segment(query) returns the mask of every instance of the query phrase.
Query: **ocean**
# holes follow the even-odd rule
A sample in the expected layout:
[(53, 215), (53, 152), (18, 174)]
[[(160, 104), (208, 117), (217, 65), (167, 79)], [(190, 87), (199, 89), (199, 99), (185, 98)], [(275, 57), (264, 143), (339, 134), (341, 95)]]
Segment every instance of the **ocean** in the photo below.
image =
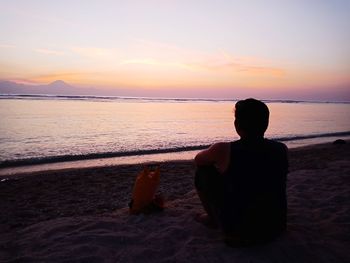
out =
[[(37, 164), (96, 159), (112, 158), (145, 160), (143, 156), (156, 155), (155, 159), (161, 159), (170, 154), (171, 158), (187, 157), (199, 150), (215, 142), (222, 141), (230, 141), (238, 139), (233, 125), (235, 100), (173, 99), (144, 98), (99, 97), (93, 96), (68, 96), (0, 95), (0, 168)], [(270, 124), (265, 137), (285, 142), (289, 147), (293, 147), (344, 138), (350, 138), (350, 103), (325, 103), (286, 101), (266, 101), (270, 111)]]

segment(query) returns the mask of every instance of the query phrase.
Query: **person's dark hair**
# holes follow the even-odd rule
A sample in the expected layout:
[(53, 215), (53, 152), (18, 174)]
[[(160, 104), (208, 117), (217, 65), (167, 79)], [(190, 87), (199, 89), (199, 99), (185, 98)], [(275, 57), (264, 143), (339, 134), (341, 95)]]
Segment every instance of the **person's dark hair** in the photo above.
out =
[(248, 136), (263, 136), (268, 126), (269, 120), (269, 110), (266, 104), (258, 100), (251, 98), (239, 101), (235, 105), (235, 120), (236, 126), (238, 126), (240, 130), (244, 131)]

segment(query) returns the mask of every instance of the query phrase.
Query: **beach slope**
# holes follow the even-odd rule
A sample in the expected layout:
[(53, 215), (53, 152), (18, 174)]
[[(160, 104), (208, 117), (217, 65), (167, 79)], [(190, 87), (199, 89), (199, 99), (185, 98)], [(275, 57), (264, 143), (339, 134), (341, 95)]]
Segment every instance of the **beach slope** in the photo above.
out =
[(161, 190), (167, 199), (167, 208), (162, 212), (149, 215), (129, 216), (127, 207), (135, 177), (142, 166), (136, 165), (44, 172), (16, 176), (0, 182), (0, 262), (350, 262), (350, 203), (350, 143), (342, 145), (324, 144), (290, 150), (290, 172), (288, 176), (288, 232), (271, 243), (247, 248), (231, 248), (226, 246), (219, 231), (207, 229), (193, 220), (194, 214), (203, 211), (193, 187), (194, 167), (192, 162), (184, 161), (161, 163)]

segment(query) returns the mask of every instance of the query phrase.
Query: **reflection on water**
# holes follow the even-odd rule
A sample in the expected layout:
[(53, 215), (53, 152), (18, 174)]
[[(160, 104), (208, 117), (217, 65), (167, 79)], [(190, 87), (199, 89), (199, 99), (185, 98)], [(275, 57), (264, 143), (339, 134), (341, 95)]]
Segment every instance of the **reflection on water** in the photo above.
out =
[[(216, 141), (227, 141), (237, 139), (233, 126), (233, 102), (161, 102), (148, 102), (128, 100), (111, 101), (47, 100), (28, 99), (24, 100), (10, 99), (1, 99), (0, 104), (0, 161), (12, 159), (33, 158), (71, 154), (76, 155), (92, 153), (109, 152), (136, 151), (142, 149), (160, 149), (196, 145), (206, 145)], [(266, 137), (288, 137), (292, 136), (346, 131), (350, 130), (350, 104), (304, 103), (268, 103), (271, 113), (270, 125)]]

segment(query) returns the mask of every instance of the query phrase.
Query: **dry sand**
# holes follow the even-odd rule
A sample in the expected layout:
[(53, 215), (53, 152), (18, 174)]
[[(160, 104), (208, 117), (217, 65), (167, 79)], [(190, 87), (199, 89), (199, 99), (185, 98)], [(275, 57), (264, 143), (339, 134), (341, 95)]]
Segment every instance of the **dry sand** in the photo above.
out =
[(194, 215), (202, 210), (193, 186), (194, 168), (192, 162), (184, 161), (161, 163), (161, 185), (160, 189), (167, 199), (167, 207), (164, 212), (148, 215), (130, 216), (126, 207), (129, 201), (134, 180), (143, 165), (132, 165), (44, 172), (15, 176), (0, 182), (0, 262), (350, 262), (350, 143), (343, 145), (326, 144), (290, 150), (290, 172), (288, 176), (288, 232), (271, 243), (247, 248), (231, 248), (224, 245), (219, 230), (209, 230), (193, 220)]

